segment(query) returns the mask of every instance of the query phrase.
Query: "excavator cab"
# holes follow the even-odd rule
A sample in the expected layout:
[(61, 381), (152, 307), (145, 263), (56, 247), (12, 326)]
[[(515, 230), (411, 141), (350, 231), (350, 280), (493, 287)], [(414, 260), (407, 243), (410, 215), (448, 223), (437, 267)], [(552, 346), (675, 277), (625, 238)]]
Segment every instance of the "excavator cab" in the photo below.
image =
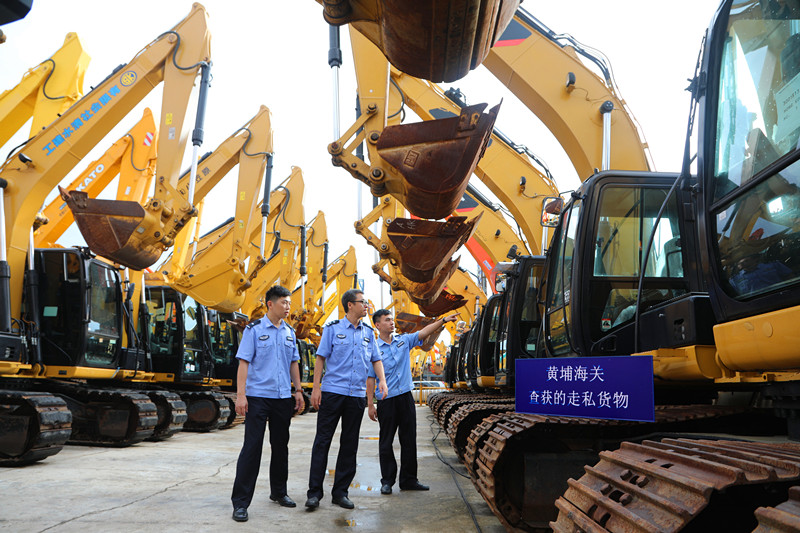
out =
[(705, 133), (700, 139), (698, 150), (699, 171), (704, 192), (701, 237), (711, 261), (709, 290), (714, 308), (721, 322), (793, 308), (793, 318), (786, 317), (786, 325), (796, 324), (800, 299), (800, 165), (800, 124), (795, 104), (800, 78), (800, 15), (791, 2), (753, 1), (726, 2), (720, 9), (709, 31), (701, 75), (708, 81), (708, 87), (700, 99), (699, 129)]
[(208, 308), (206, 312), (214, 369), (214, 378), (230, 381), (234, 386), (239, 364), (236, 355), (241, 337), (236, 325), (246, 320), (246, 316), (238, 312), (230, 313), (221, 312)]
[[(545, 262), (545, 256), (519, 256), (506, 268), (505, 287), (501, 299), (498, 303), (497, 316), (487, 320), (482, 331), (482, 336), (489, 347), (493, 347), (494, 382), (496, 386), (514, 387), (515, 359), (520, 358), (530, 358), (540, 355), (537, 349), (541, 322), (541, 315), (539, 307), (539, 299)], [(485, 369), (488, 365), (488, 361), (481, 361), (479, 366)], [(496, 336), (494, 342), (490, 339)]]
[[(595, 176), (585, 182), (564, 208), (548, 258), (544, 332), (542, 348), (549, 356), (586, 355), (623, 355), (654, 349), (713, 343), (713, 315), (708, 297), (698, 274), (696, 228), (692, 192), (679, 187), (662, 208), (677, 175), (634, 172), (605, 172)], [(654, 243), (646, 259), (642, 251), (651, 237)], [(646, 336), (637, 334), (637, 329), (648, 332)], [(639, 282), (642, 268), (644, 272), (641, 288)]]
[[(34, 266), (38, 277), (38, 307), (40, 315), (40, 339), (43, 344), (42, 355), (44, 364), (49, 367), (121, 368), (128, 370), (145, 370), (145, 355), (143, 351), (127, 352), (123, 347), (123, 336), (129, 317), (123, 310), (123, 296), (120, 275), (116, 268), (95, 258), (79, 249), (66, 248), (62, 249), (36, 249)], [(64, 370), (62, 375), (67, 375), (70, 370)]]
[(147, 286), (147, 304), (151, 318), (149, 336), (154, 371), (158, 374), (165, 374), (167, 380), (184, 383), (200, 383), (210, 375), (212, 364), (205, 349), (204, 339), (207, 334), (206, 309), (190, 297), (182, 294), (168, 287), (158, 286)]

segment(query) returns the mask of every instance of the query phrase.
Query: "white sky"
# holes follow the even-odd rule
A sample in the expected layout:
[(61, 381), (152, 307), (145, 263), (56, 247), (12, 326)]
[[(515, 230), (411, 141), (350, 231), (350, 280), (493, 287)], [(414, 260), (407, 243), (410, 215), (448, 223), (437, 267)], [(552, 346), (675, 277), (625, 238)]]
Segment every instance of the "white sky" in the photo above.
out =
[[(375, 260), (374, 252), (352, 228), (356, 217), (356, 181), (343, 170), (332, 166), (326, 148), (333, 136), (331, 70), (327, 64), (328, 28), (322, 17), (322, 7), (313, 0), (276, 1), (206, 0), (212, 43), (212, 79), (205, 125), (205, 141), (200, 153), (210, 151), (252, 117), (262, 103), (271, 109), (275, 136), (273, 187), (290, 175), (291, 165), (304, 169), (306, 221), (310, 221), (320, 209), (326, 213), (331, 260), (352, 245), (357, 246), (360, 277), (365, 279), (367, 296), (381, 306), (377, 278), (370, 269)], [(573, 0), (569, 2), (526, 0), (521, 5), (557, 33), (569, 33), (586, 46), (601, 50), (610, 60), (620, 91), (643, 129), (659, 171), (678, 171), (682, 155), (688, 109), (687, 80), (693, 73), (701, 38), (718, 4), (718, 0), (679, 0), (659, 4), (638, 0)], [(85, 93), (120, 64), (127, 62), (149, 42), (184, 18), (192, 7), (190, 2), (143, 0), (122, 3), (96, 0), (34, 0), (31, 12), (24, 20), (3, 26), (8, 41), (0, 46), (0, 91), (17, 85), (25, 71), (43, 61), (60, 47), (67, 32), (77, 32), (92, 59), (85, 80)], [(543, 125), (482, 67), (461, 80), (442, 86), (462, 88), (471, 103), (505, 101), (495, 125), (518, 143), (525, 144), (548, 164), (562, 190), (575, 188), (579, 180), (564, 152)], [(355, 84), (346, 29), (341, 31), (344, 63), (340, 73), (341, 131), (345, 131), (354, 120)], [(160, 86), (122, 121), (63, 182), (67, 183), (102, 153), (141, 117), (141, 107), (148, 104), (158, 118)], [(209, 230), (232, 214), (236, 179), (235, 170), (214, 191), (214, 206), (206, 204), (201, 226)], [(28, 135), (27, 129), (3, 147), (3, 157)], [(82, 243), (79, 233), (70, 231), (60, 242), (66, 245)], [(474, 272), (477, 268), (463, 248), (461, 264)], [(371, 210), (371, 197), (365, 187), (363, 214)], [(186, 127), (193, 128), (194, 108), (187, 110)], [(182, 168), (188, 168), (190, 147)]]

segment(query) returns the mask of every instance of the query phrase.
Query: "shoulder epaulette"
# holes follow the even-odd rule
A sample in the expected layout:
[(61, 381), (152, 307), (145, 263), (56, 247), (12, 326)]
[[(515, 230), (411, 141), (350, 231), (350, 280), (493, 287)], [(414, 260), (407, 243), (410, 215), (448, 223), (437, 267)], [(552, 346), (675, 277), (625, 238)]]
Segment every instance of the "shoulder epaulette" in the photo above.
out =
[(336, 319), (338, 320), (334, 320), (326, 324), (325, 323), (325, 327), (332, 325), (338, 324), (340, 320)]
[(373, 327), (369, 324), (366, 322), (365, 322), (360, 323), (365, 327), (369, 329), (374, 331)]
[(250, 328), (260, 323), (261, 319), (256, 319), (247, 324), (246, 328)]
[(284, 321), (284, 323), (291, 331), (295, 332), (295, 328), (294, 328), (288, 323)]

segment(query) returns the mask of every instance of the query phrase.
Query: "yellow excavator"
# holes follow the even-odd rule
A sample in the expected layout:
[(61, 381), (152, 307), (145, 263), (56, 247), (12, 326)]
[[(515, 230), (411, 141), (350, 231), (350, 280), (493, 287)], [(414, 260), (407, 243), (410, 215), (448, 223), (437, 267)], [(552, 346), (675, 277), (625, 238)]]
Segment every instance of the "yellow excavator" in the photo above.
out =
[[(222, 312), (232, 313), (242, 307), (245, 292), (266, 262), (260, 256), (252, 257), (249, 266), (245, 264), (249, 253), (248, 242), (248, 230), (258, 220), (266, 222), (267, 213), (257, 217), (258, 192), (267, 174), (265, 189), (269, 195), (272, 151), (271, 115), (268, 108), (262, 105), (260, 111), (250, 120), (199, 162), (195, 182), (194, 202), (200, 203), (237, 163), (239, 171), (232, 224), (226, 225), (226, 232), (197, 250), (193, 250), (191, 226), (179, 234), (171, 255), (157, 270), (167, 284), (179, 291), (190, 296), (203, 305)], [(188, 192), (189, 174), (178, 182), (177, 191), (184, 196)]]
[(64, 399), (73, 415), (70, 438), (76, 442), (130, 444), (151, 436), (158, 418), (157, 407), (147, 395), (119, 390), (119, 380), (147, 380), (145, 350), (121, 345), (125, 328), (129, 327), (130, 315), (126, 313), (132, 292), (123, 293), (119, 270), (92, 257), (85, 249), (33, 249), (31, 234), (36, 215), (47, 196), (71, 168), (156, 85), (164, 80), (164, 95), (160, 130), (167, 133), (158, 137), (158, 181), (176, 178), (185, 143), (183, 124), (186, 105), (198, 71), (208, 72), (209, 40), (204, 9), (196, 4), (187, 18), (148, 45), (129, 63), (120, 67), (21, 147), (0, 167), (0, 183), (3, 227), (0, 236), (0, 334), (3, 344), (0, 372), (4, 413), (13, 423), (5, 424), (0, 459), (16, 464), (34, 461), (57, 451), (63, 443), (64, 410), (52, 409), (57, 421), (51, 425), (29, 398), (43, 392), (48, 402), (56, 394)]
[(27, 121), (31, 120), (30, 137), (34, 136), (82, 97), (83, 89), (83, 81), (90, 59), (76, 33), (68, 33), (61, 48), (49, 58), (25, 73), (22, 79), (15, 87), (0, 94), (0, 145), (4, 145)]
[[(556, 205), (549, 213), (560, 213), (547, 264), (535, 266), (525, 257), (508, 268), (507, 317), (494, 322), (496, 336), (480, 335), (475, 342), (493, 343), (495, 365), (512, 384), (515, 359), (536, 357), (652, 355), (655, 390), (655, 423), (603, 421), (513, 413), (513, 401), (490, 415), (487, 401), (477, 421), (473, 416), (480, 397), (429, 401), (484, 497), (507, 528), (529, 531), (548, 526), (557, 531), (794, 531), (800, 514), (794, 504), (800, 479), (797, 466), (796, 398), (800, 361), (793, 335), (800, 303), (795, 245), (798, 228), (797, 132), (783, 97), (794, 91), (798, 69), (797, 12), (786, 3), (723, 1), (706, 35), (695, 75), (691, 81), (692, 109), (698, 108), (697, 176), (691, 176), (693, 117), (689, 122), (682, 172), (672, 174), (611, 169), (588, 178), (565, 205)], [(573, 99), (580, 86), (568, 79), (562, 90)]]
[[(77, 150), (79, 145), (71, 142), (72, 131), (79, 132), (84, 123), (99, 122), (111, 125), (148, 91), (141, 89), (145, 83), (149, 88), (163, 81), (164, 85), (158, 144), (159, 161), (154, 194), (143, 207), (137, 202), (109, 201), (93, 199), (79, 192), (62, 192), (90, 249), (95, 253), (122, 265), (139, 270), (151, 266), (174, 241), (177, 234), (196, 213), (194, 205), (194, 182), (190, 180), (188, 193), (182, 196), (176, 189), (182, 158), (188, 138), (183, 125), (189, 95), (199, 73), (200, 77), (197, 114), (192, 136), (193, 153), (191, 175), (195, 175), (199, 148), (202, 144), (206, 102), (210, 76), (210, 35), (207, 28), (207, 15), (202, 5), (194, 4), (191, 13), (173, 29), (161, 35), (138, 54), (119, 75), (114, 74), (95, 89), (103, 91), (87, 111), (77, 112), (71, 123), (64, 120), (69, 115), (63, 115), (64, 133), (53, 137), (41, 148), (50, 159), (61, 158), (62, 144)], [(105, 102), (117, 102), (111, 107)], [(77, 142), (85, 136), (78, 135)]]

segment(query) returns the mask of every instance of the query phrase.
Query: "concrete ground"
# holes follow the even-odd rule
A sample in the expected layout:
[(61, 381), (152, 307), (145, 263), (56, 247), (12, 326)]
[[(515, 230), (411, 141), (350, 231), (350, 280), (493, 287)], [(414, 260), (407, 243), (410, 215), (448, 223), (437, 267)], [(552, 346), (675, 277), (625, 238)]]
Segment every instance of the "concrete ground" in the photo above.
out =
[[(348, 495), (357, 507), (350, 511), (331, 504), (330, 491), (338, 446), (338, 430), (330, 452), (325, 496), (318, 510), (310, 513), (303, 508), (317, 414), (310, 413), (293, 419), (291, 429), (288, 493), (299, 504), (295, 509), (283, 508), (268, 499), (269, 452), (266, 444), (254, 501), (249, 509), (249, 522), (232, 522), (230, 494), (245, 427), (241, 426), (205, 434), (183, 432), (166, 441), (157, 443), (144, 442), (128, 448), (66, 446), (61, 452), (37, 464), (19, 468), (0, 468), (0, 531), (76, 533), (157, 531), (162, 532), (241, 531), (315, 531), (424, 532), (503, 532), (503, 528), (474, 487), (443, 432), (434, 439), (442, 455), (439, 459), (432, 439), (440, 430), (427, 406), (417, 406), (417, 433), (420, 482), (431, 486), (430, 492), (401, 492), (396, 484), (392, 495), (381, 495), (378, 456), (378, 425), (364, 414), (358, 457), (358, 471)], [(399, 446), (395, 438), (395, 454), (399, 461)]]

